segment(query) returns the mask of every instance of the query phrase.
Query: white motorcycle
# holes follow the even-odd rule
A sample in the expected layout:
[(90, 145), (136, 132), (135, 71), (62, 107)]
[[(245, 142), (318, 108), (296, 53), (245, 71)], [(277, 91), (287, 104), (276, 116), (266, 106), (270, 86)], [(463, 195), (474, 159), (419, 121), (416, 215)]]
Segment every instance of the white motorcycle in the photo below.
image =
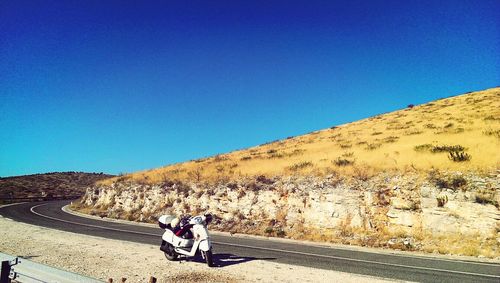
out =
[(160, 248), (164, 253), (166, 258), (172, 261), (177, 259), (181, 255), (188, 257), (195, 256), (199, 251), (209, 267), (213, 266), (213, 259), (211, 239), (210, 238), (207, 227), (208, 223), (212, 220), (212, 216), (208, 214), (188, 218), (183, 225), (189, 225), (184, 229), (189, 229), (186, 235), (188, 236), (181, 237), (177, 236), (174, 232), (175, 227), (171, 227), (170, 223), (175, 216), (163, 215), (158, 219), (160, 228), (164, 229), (165, 231), (162, 237), (162, 243)]

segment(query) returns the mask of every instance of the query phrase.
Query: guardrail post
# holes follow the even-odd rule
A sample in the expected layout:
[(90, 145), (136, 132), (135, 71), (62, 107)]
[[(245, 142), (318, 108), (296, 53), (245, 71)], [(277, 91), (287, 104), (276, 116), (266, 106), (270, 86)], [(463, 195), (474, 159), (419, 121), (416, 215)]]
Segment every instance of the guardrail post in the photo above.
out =
[(11, 268), (11, 266), (9, 261), (2, 261), (0, 277), (0, 283), (10, 283), (10, 277), (9, 279)]

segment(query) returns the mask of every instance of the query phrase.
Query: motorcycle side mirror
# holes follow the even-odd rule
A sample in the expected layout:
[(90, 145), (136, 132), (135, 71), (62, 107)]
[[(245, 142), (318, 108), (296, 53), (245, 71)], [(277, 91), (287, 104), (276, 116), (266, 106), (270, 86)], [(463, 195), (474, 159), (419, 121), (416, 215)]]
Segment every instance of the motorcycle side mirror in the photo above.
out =
[(213, 217), (212, 216), (211, 214), (206, 214), (205, 216), (206, 220), (205, 220), (207, 224), (211, 222)]

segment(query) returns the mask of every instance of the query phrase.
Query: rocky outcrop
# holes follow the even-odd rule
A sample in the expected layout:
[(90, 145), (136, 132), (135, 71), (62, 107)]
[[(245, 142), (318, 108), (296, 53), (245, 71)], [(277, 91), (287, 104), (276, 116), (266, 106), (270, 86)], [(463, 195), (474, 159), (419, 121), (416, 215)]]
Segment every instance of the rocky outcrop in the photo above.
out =
[(210, 212), (216, 215), (215, 227), (219, 230), (260, 234), (378, 246), (394, 246), (400, 248), (420, 249), (432, 242), (441, 241), (448, 235), (475, 238), (479, 246), (470, 254), (484, 254), (481, 250), (487, 250), (489, 256), (498, 256), (500, 239), (500, 212), (498, 207), (500, 180), (498, 173), (480, 177), (473, 174), (450, 173), (438, 174), (434, 172), (428, 177), (408, 173), (404, 174), (383, 173), (366, 180), (362, 180), (331, 175), (324, 177), (277, 177), (269, 178), (262, 176), (215, 184), (185, 183), (170, 181), (154, 185), (131, 183), (126, 181), (116, 182), (108, 186), (96, 186), (88, 188), (81, 204), (94, 209), (93, 213), (99, 213), (108, 216), (143, 221), (155, 221), (159, 215), (167, 213), (180, 214), (191, 214)]

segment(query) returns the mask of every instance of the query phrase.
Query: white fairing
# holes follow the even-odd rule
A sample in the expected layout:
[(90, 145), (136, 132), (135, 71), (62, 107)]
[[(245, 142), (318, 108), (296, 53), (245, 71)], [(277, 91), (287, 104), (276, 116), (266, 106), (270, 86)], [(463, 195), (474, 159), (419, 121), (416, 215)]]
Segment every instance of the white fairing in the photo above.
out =
[(162, 237), (163, 240), (170, 243), (175, 247), (189, 247), (193, 245), (194, 240), (192, 239), (184, 239), (175, 235), (171, 230), (167, 229), (166, 229)]
[(209, 251), (211, 248), (211, 244), (209, 240), (202, 240), (199, 245), (199, 249), (202, 251)]

